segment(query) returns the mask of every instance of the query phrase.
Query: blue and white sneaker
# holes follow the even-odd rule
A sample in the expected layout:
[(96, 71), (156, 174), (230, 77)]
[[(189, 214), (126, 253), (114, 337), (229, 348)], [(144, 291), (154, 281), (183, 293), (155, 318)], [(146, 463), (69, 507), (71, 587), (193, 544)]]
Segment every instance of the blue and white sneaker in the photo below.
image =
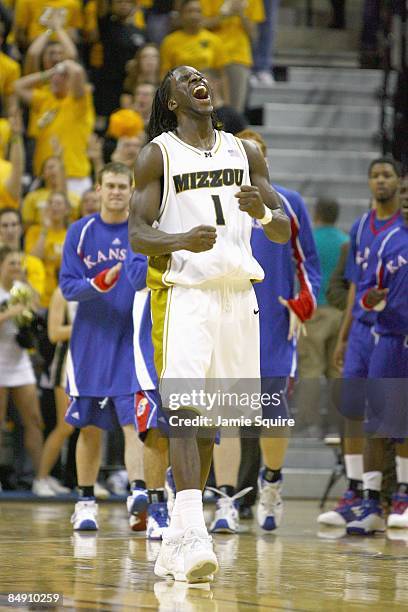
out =
[(176, 488), (171, 467), (168, 467), (166, 471), (165, 484), (165, 489), (167, 497), (167, 508), (169, 517), (171, 517), (172, 511), (174, 506), (176, 495)]
[(206, 487), (211, 491), (215, 493), (219, 496), (216, 502), (216, 508), (215, 517), (212, 523), (209, 531), (212, 533), (236, 533), (239, 528), (239, 510), (238, 499), (246, 495), (253, 488), (251, 487), (246, 488), (232, 496), (229, 496), (221, 490), (211, 487)]
[(378, 501), (370, 499), (364, 499), (360, 506), (354, 506), (352, 510), (356, 518), (348, 523), (346, 528), (347, 534), (362, 535), (373, 535), (377, 533), (385, 531), (385, 522), (381, 505)]
[(283, 503), (281, 494), (282, 488), (282, 479), (272, 483), (265, 480), (264, 475), (265, 470), (264, 468), (260, 470), (258, 479), (259, 499), (256, 510), (258, 525), (264, 530), (269, 532), (275, 530), (281, 523), (283, 512)]
[(150, 503), (147, 508), (148, 513), (146, 534), (146, 538), (152, 540), (161, 540), (164, 533), (169, 526), (170, 522), (166, 502)]
[(319, 524), (336, 527), (344, 527), (351, 521), (355, 520), (355, 515), (353, 511), (353, 507), (360, 506), (363, 500), (360, 494), (352, 490), (346, 490), (345, 492), (334, 509), (320, 514), (317, 520)]
[(97, 516), (98, 512), (98, 507), (94, 499), (79, 501), (75, 504), (74, 514), (71, 517), (71, 521), (74, 531), (94, 531), (98, 530)]
[(146, 489), (141, 489), (135, 488), (127, 499), (127, 508), (129, 516), (129, 526), (134, 531), (142, 531), (146, 530), (147, 512), (148, 498)]

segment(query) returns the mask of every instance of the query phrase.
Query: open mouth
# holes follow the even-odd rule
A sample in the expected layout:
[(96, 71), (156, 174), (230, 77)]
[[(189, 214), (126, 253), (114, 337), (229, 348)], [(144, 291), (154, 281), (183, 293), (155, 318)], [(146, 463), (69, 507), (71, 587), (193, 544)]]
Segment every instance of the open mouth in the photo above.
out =
[(205, 100), (209, 99), (209, 94), (207, 89), (204, 85), (200, 84), (193, 89), (192, 93), (193, 97), (199, 100)]

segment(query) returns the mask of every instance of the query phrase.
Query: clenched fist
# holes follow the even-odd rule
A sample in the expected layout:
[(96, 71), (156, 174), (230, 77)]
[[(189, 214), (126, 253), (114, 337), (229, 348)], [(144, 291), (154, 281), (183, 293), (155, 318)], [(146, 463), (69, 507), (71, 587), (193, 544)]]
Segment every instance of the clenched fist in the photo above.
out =
[(258, 187), (250, 185), (242, 185), (240, 191), (235, 196), (238, 200), (240, 210), (249, 214), (253, 218), (262, 219), (265, 215), (266, 212), (264, 203)]
[(201, 225), (191, 229), (190, 231), (182, 235), (182, 248), (189, 251), (197, 253), (210, 250), (212, 249), (216, 241), (216, 228), (211, 226)]

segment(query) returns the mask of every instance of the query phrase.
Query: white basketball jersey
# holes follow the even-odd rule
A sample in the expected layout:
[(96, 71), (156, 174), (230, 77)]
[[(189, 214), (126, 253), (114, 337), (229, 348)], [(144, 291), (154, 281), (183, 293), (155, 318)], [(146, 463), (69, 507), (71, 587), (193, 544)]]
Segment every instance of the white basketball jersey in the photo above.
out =
[(148, 284), (153, 288), (175, 284), (186, 286), (198, 286), (210, 281), (223, 280), (230, 282), (245, 280), (262, 280), (265, 276), (263, 270), (252, 254), (250, 242), (252, 226), (252, 219), (248, 214), (239, 210), (239, 204), (235, 194), (239, 192), (241, 185), (250, 185), (248, 160), (242, 143), (231, 134), (215, 130), (215, 143), (211, 151), (202, 151), (182, 141), (172, 132), (163, 133), (152, 141), (160, 147), (163, 157), (164, 174), (163, 193), (157, 228), (171, 234), (187, 232), (198, 225), (216, 226), (218, 240), (211, 250), (199, 253), (183, 250), (161, 257), (150, 257), (149, 264)]

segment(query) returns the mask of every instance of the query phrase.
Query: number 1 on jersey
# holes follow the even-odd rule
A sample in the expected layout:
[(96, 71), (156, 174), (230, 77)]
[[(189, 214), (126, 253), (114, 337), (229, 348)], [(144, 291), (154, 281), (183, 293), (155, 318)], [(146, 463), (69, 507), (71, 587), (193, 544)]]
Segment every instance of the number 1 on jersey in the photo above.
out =
[(220, 197), (218, 195), (214, 195), (210, 197), (212, 197), (214, 204), (216, 216), (216, 225), (225, 225), (225, 221), (222, 208)]

